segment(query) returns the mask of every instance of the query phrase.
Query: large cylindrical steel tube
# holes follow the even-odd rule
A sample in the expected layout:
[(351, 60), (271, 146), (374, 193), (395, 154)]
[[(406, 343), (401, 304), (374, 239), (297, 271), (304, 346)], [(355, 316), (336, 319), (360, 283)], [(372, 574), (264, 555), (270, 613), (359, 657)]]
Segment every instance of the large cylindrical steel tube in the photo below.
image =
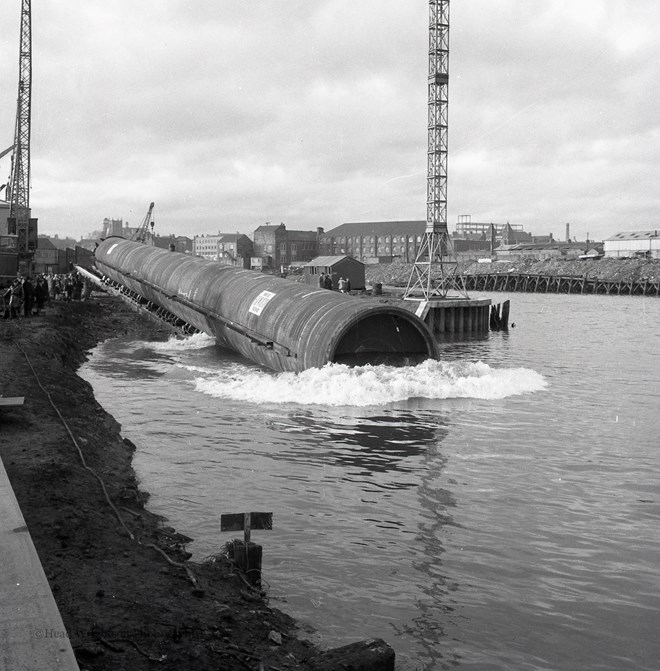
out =
[(255, 362), (277, 371), (299, 371), (333, 362), (361, 365), (369, 363), (387, 363), (398, 365), (437, 357), (437, 346), (433, 336), (424, 322), (411, 312), (403, 308), (313, 287), (259, 272), (223, 265), (197, 257), (153, 247), (116, 237), (108, 237), (95, 250), (95, 265), (101, 273), (167, 310), (198, 329), (216, 338), (218, 344), (236, 351)]

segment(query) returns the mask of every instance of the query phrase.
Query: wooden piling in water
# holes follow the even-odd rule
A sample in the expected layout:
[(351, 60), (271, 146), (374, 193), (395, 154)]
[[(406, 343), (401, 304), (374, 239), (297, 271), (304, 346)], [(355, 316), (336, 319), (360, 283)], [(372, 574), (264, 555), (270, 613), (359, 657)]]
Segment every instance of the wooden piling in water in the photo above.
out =
[(263, 550), (262, 546), (251, 541), (246, 544), (243, 540), (238, 539), (234, 539), (232, 544), (233, 546), (233, 561), (245, 575), (250, 584), (257, 586), (261, 583), (262, 564)]
[(660, 281), (645, 280), (608, 280), (583, 276), (533, 275), (522, 273), (482, 273), (484, 274), (462, 275), (467, 291), (514, 291), (538, 293), (565, 293), (627, 295), (660, 296)]
[(221, 532), (244, 530), (244, 540), (234, 539), (230, 547), (233, 561), (246, 576), (249, 582), (256, 586), (260, 586), (263, 550), (261, 545), (251, 542), (251, 530), (272, 530), (272, 512), (250, 512), (246, 513), (221, 514)]
[(510, 301), (506, 300), (502, 305), (501, 328), (507, 331), (508, 327), (509, 314), (510, 306)]

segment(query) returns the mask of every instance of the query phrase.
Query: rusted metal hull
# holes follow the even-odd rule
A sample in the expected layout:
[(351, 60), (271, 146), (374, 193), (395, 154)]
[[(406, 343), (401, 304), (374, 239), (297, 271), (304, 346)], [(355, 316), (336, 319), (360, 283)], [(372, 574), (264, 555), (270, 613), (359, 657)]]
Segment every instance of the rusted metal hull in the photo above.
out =
[(403, 308), (353, 297), (271, 276), (141, 244), (116, 237), (109, 237), (100, 244), (95, 253), (95, 264), (98, 271), (179, 317), (196, 328), (216, 338), (218, 344), (234, 350), (257, 363), (277, 371), (300, 371), (334, 362), (356, 365), (384, 363), (397, 364), (415, 363), (426, 358), (437, 358), (437, 346), (433, 336), (423, 321)]

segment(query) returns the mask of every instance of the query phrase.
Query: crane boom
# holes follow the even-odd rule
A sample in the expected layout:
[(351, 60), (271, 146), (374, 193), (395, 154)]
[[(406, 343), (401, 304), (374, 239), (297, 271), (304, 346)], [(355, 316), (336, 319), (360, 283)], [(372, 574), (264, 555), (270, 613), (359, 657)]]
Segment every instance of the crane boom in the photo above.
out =
[(4, 157), (6, 155), (11, 152), (14, 148), (14, 147), (13, 143), (11, 146), (1, 152), (0, 153), (0, 158)]
[(142, 223), (133, 236), (132, 240), (137, 242), (146, 243), (150, 232), (149, 230), (150, 224), (153, 230), (154, 223), (152, 219), (152, 214), (154, 207), (154, 202), (151, 202), (146, 215)]

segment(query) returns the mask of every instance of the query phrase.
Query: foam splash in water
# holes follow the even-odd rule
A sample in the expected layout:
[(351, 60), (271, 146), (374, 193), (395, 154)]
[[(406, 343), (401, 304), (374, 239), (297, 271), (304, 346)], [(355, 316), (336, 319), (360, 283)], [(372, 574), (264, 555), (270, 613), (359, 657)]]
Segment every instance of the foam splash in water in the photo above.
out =
[(204, 333), (198, 333), (193, 335), (182, 338), (175, 336), (171, 336), (166, 342), (151, 342), (147, 344), (153, 350), (161, 352), (176, 352), (197, 350), (215, 346), (216, 344), (215, 338)]
[(414, 398), (438, 399), (461, 398), (486, 399), (500, 399), (541, 390), (547, 386), (543, 376), (532, 370), (523, 368), (495, 369), (482, 362), (470, 363), (450, 363), (428, 360), (414, 367), (367, 366), (353, 367), (337, 364), (329, 364), (320, 369), (309, 369), (299, 373), (286, 373), (274, 374), (241, 367), (219, 372), (207, 377), (195, 377), (196, 391), (215, 397), (260, 404), (275, 403), (318, 404), (328, 406), (367, 406), (382, 405)]

